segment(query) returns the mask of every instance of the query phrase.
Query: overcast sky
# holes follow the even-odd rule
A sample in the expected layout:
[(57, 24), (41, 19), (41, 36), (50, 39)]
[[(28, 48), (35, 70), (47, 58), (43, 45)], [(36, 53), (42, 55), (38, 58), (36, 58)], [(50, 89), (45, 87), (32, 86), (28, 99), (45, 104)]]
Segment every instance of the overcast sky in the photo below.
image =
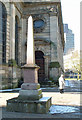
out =
[(62, 10), (63, 19), (63, 23), (67, 23), (70, 30), (71, 29), (72, 30), (75, 36), (75, 49), (79, 49), (80, 43), (80, 3), (82, 0), (61, 0)]

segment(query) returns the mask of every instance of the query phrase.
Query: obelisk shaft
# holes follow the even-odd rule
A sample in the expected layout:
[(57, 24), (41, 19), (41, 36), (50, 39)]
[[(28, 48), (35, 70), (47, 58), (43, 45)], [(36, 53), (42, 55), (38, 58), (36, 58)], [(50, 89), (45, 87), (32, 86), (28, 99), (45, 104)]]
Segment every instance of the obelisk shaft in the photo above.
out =
[(27, 42), (27, 64), (32, 65), (36, 64), (35, 63), (35, 56), (34, 45), (34, 41), (33, 28), (33, 20), (31, 15), (28, 19), (28, 29)]
[(24, 82), (25, 83), (38, 83), (38, 73), (39, 65), (38, 67), (35, 63), (35, 56), (34, 43), (33, 28), (33, 20), (31, 15), (28, 19), (28, 28), (27, 43), (27, 60), (26, 64), (21, 68), (23, 68)]

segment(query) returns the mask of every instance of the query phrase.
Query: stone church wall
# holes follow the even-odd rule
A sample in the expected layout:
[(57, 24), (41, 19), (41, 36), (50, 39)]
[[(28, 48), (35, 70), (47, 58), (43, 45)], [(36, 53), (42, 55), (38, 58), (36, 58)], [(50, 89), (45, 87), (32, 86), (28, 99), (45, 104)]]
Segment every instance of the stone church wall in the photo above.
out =
[(2, 70), (0, 70), (0, 76), (2, 74), (1, 82), (0, 86), (1, 84), (0, 89), (2, 89), (13, 88), (18, 87), (18, 81), (21, 80), (22, 77), (21, 70), (20, 68), (14, 67), (2, 66)]
[[(62, 41), (64, 40), (62, 38), (63, 30), (61, 35), (60, 30), (60, 24), (58, 19), (59, 19), (60, 15), (59, 15), (55, 12), (59, 12), (58, 9), (58, 5), (54, 3), (52, 5), (51, 3), (45, 4), (39, 4), (41, 3), (36, 4), (34, 3), (30, 5), (25, 4), (25, 5), (21, 3), (4, 3), (5, 6), (7, 11), (7, 21), (6, 38), (6, 63), (8, 63), (8, 60), (11, 59), (15, 59), (15, 18), (17, 15), (18, 21), (18, 65), (20, 66), (25, 64), (26, 63), (26, 59), (27, 37), (27, 33), (28, 23), (27, 23), (29, 15), (32, 15), (33, 19), (34, 20), (39, 19), (43, 19), (45, 23), (45, 24), (42, 30), (39, 30), (39, 32), (37, 32), (34, 30), (35, 50), (36, 51), (42, 51), (44, 55), (45, 67), (45, 78), (54, 77), (52, 78), (59, 76), (61, 72), (61, 69), (59, 68), (51, 68), (50, 70), (49, 66), (51, 62), (59, 62), (60, 65), (63, 70), (63, 45)], [(11, 74), (12, 72), (12, 68), (4, 67), (3, 66), (3, 70), (6, 72), (4, 73), (6, 74), (2, 75), (3, 81), (3, 83), (10, 82), (7, 80), (9, 76), (9, 70), (11, 70)], [(15, 68), (17, 69), (14, 69), (18, 78), (17, 79), (21, 77), (21, 69)], [(0, 45), (0, 49), (2, 49), (1, 47)], [(1, 31), (1, 27), (0, 29)], [(7, 70), (8, 68), (8, 72)], [(12, 78), (12, 74), (11, 75)]]

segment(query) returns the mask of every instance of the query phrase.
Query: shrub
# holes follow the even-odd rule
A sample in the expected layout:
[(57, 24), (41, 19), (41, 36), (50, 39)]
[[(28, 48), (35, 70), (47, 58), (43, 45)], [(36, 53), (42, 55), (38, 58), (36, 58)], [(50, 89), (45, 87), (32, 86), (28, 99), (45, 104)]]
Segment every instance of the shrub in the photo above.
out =
[(49, 66), (49, 68), (59, 68), (60, 66), (59, 62), (51, 62)]
[(11, 66), (17, 67), (16, 61), (14, 59), (10, 59), (8, 62), (8, 66), (10, 66), (13, 67)]
[(48, 78), (53, 82), (55, 83), (53, 84), (57, 84), (55, 85), (59, 86), (59, 81), (58, 80), (60, 76), (59, 76), (52, 78), (53, 77)]

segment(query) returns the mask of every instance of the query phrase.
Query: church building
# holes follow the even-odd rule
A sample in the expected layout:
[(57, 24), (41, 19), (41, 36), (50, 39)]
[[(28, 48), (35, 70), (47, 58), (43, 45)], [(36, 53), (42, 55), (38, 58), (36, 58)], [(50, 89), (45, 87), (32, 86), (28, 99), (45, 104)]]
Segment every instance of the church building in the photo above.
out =
[[(49, 78), (53, 78), (53, 79), (60, 75), (64, 68), (63, 67), (63, 60), (64, 40), (64, 35), (63, 26), (62, 15), (61, 4), (60, 0), (27, 0), (27, 2), (24, 2), (24, 0), (20, 0), (19, 2), (16, 2), (13, 0), (10, 2), (0, 2), (0, 63), (2, 66), (2, 77), (5, 76), (4, 79), (9, 78), (10, 68), (10, 67), (6, 65), (9, 65), (9, 61), (14, 60), (19, 67), (19, 71), (21, 74), (21, 66), (22, 66), (27, 63), (26, 62), (27, 56), (26, 57), (27, 49), (27, 42), (28, 22), (28, 17), (31, 15), (33, 19), (34, 34), (35, 54), (35, 61), (38, 66), (40, 66), (39, 72), (38, 73), (38, 77), (39, 83), (40, 83), (45, 80), (49, 80)], [(13, 78), (17, 78), (18, 76), (18, 69), (17, 71), (14, 67), (12, 74), (13, 74)]]

